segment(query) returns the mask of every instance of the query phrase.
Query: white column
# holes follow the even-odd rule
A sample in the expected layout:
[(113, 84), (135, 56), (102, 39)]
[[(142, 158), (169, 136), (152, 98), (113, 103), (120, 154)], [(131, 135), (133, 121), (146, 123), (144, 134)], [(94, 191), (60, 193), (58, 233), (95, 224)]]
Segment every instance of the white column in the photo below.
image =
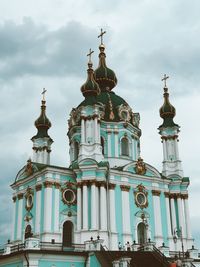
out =
[(118, 159), (119, 155), (119, 149), (118, 134), (118, 129), (116, 129), (114, 130), (115, 138), (115, 157), (117, 157)]
[(98, 126), (97, 117), (95, 117), (94, 120), (94, 143), (99, 143), (99, 139)]
[(191, 233), (190, 218), (189, 212), (188, 201), (188, 196), (186, 195), (184, 199), (184, 206), (185, 218), (186, 226), (187, 238), (191, 239), (189, 238), (191, 238)]
[(17, 197), (18, 197), (18, 215), (17, 230), (17, 240), (22, 240), (22, 228), (23, 212), (23, 193), (19, 193)]
[(174, 199), (173, 195), (171, 195), (170, 202), (171, 209), (172, 223), (172, 232), (173, 230), (172, 234), (174, 235), (174, 231), (177, 227), (176, 220), (175, 205)]
[(82, 213), (82, 200), (81, 189), (81, 185), (79, 184), (77, 184), (77, 230), (80, 231), (82, 227), (82, 219), (81, 221)]
[(100, 199), (99, 188), (97, 185), (96, 190), (96, 199), (97, 213), (97, 229), (100, 229), (100, 220), (99, 222), (100, 218)]
[(163, 147), (163, 158), (165, 162), (167, 159), (166, 145), (166, 143), (165, 139), (162, 139)]
[(167, 192), (165, 192), (165, 196), (166, 208), (167, 225), (168, 233), (168, 237), (171, 237), (172, 235), (172, 230), (170, 217), (170, 213), (169, 200), (169, 193)]
[(52, 212), (52, 183), (47, 181), (45, 182), (44, 183), (45, 188), (44, 191), (44, 232), (51, 232), (51, 228)]
[(91, 229), (97, 229), (97, 212), (96, 197), (96, 183), (94, 180), (91, 185)]
[(178, 211), (179, 223), (179, 227), (181, 227), (182, 231), (182, 236), (185, 237), (185, 230), (183, 218), (183, 210), (181, 198), (181, 195), (178, 195), (177, 197)]
[(179, 156), (178, 143), (178, 139), (175, 139), (174, 143), (175, 141), (175, 148), (176, 160), (179, 160)]
[(59, 183), (55, 183), (54, 194), (54, 232), (59, 232), (59, 199), (60, 189), (60, 185)]
[(129, 197), (129, 193), (130, 187), (128, 186), (122, 186), (121, 184), (122, 196), (122, 217), (123, 229), (123, 233), (126, 234), (131, 232), (130, 227), (130, 210)]
[(112, 133), (110, 129), (107, 130), (107, 135), (108, 139), (107, 144), (108, 147), (107, 148), (108, 157), (111, 157), (111, 133)]
[(82, 118), (81, 123), (81, 142), (82, 144), (85, 143), (85, 122), (84, 118)]
[(87, 182), (84, 182), (83, 185), (83, 230), (88, 230), (88, 193)]
[(107, 230), (107, 205), (106, 192), (105, 183), (101, 183), (100, 188), (100, 220), (101, 228), (99, 229), (103, 230)]
[(41, 215), (41, 192), (42, 186), (43, 185), (40, 184), (36, 185), (35, 190), (36, 188), (36, 207), (35, 222), (35, 231), (38, 235), (40, 233), (40, 229)]
[(14, 241), (15, 237), (15, 233), (16, 219), (16, 197), (17, 196), (13, 197), (13, 212), (12, 227), (12, 235), (11, 240)]
[(110, 202), (110, 228), (111, 232), (116, 232), (116, 220), (115, 205), (115, 184), (109, 184), (109, 196), (110, 200), (109, 198)]
[(152, 190), (153, 199), (154, 215), (155, 232), (155, 237), (157, 245), (162, 245), (163, 238), (162, 231), (161, 213), (160, 200), (160, 191), (156, 190)]

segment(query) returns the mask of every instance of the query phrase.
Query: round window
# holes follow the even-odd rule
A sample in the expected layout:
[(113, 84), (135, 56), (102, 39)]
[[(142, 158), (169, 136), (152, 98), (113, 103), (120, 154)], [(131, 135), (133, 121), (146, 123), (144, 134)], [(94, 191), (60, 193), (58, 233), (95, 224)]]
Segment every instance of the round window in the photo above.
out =
[(27, 208), (30, 209), (32, 208), (33, 204), (33, 197), (30, 193), (27, 197), (26, 204)]
[(144, 193), (140, 192), (138, 194), (137, 192), (136, 199), (137, 203), (141, 206), (145, 205), (147, 200), (146, 197), (146, 195)]
[(75, 202), (76, 197), (74, 191), (70, 189), (65, 189), (63, 192), (63, 198), (64, 202), (68, 204), (73, 204), (71, 203)]

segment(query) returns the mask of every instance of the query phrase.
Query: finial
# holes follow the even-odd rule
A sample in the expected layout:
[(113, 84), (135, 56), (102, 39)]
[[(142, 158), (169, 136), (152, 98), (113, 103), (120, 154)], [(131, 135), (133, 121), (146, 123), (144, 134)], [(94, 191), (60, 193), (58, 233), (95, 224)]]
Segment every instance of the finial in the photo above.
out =
[(43, 95), (43, 101), (45, 101), (45, 94), (47, 91), (44, 87), (43, 90), (41, 94)]
[(90, 69), (92, 67), (92, 63), (91, 58), (92, 53), (93, 53), (95, 52), (91, 50), (91, 49), (90, 47), (89, 52), (87, 55), (89, 57), (88, 66)]
[(167, 86), (166, 81), (169, 77), (169, 75), (168, 77), (165, 73), (164, 76), (161, 80), (162, 81), (164, 81), (164, 90), (166, 92), (168, 91), (166, 90), (165, 89), (167, 89)]
[(100, 38), (101, 38), (101, 45), (103, 45), (103, 35), (107, 32), (102, 30), (104, 29), (101, 28), (101, 32), (99, 36), (97, 37)]

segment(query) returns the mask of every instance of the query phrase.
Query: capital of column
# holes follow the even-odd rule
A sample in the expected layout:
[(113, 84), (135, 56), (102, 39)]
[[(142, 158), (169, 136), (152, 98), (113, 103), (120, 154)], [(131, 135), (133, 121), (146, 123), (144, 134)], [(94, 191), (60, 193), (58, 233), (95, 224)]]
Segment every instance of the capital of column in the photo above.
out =
[(121, 191), (124, 191), (129, 192), (130, 188), (130, 186), (124, 185), (120, 185)]
[(152, 195), (155, 196), (160, 196), (161, 192), (162, 191), (156, 190), (152, 190)]
[(41, 190), (42, 188), (42, 184), (37, 184), (35, 187), (36, 192)]
[(107, 133), (110, 134), (112, 133), (112, 130), (111, 129), (107, 129)]
[(168, 192), (164, 192), (165, 197), (168, 198), (170, 197), (170, 193)]
[(15, 204), (17, 197), (15, 196), (13, 196), (12, 199)]
[(58, 182), (54, 182), (54, 185), (56, 189), (60, 189), (61, 187), (60, 183)]
[(54, 184), (54, 182), (50, 181), (45, 181), (43, 184), (45, 188), (52, 188), (52, 187)]
[(99, 181), (98, 184), (99, 187), (103, 187), (106, 188), (106, 182), (104, 181)]
[(87, 180), (83, 180), (81, 184), (83, 185), (81, 186), (88, 186), (89, 185), (89, 181)]
[(23, 199), (23, 195), (25, 194), (22, 193), (18, 193), (17, 196), (18, 200)]
[(188, 194), (181, 194), (181, 198), (185, 200), (186, 199), (188, 199)]
[(110, 183), (109, 184), (109, 190), (114, 190), (116, 186), (116, 184)]

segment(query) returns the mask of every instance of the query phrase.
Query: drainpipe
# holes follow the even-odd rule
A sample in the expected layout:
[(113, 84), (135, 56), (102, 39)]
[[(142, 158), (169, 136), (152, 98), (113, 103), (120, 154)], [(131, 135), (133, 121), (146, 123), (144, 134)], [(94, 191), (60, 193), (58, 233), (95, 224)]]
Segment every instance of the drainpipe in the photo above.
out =
[(25, 251), (24, 253), (24, 256), (26, 260), (27, 264), (27, 267), (29, 267), (29, 261)]
[(107, 173), (106, 181), (107, 195), (107, 204), (108, 202), (107, 209), (107, 223), (108, 233), (109, 249), (110, 251), (111, 245), (111, 237), (110, 222), (110, 202), (109, 193), (109, 189), (110, 173), (110, 165)]

